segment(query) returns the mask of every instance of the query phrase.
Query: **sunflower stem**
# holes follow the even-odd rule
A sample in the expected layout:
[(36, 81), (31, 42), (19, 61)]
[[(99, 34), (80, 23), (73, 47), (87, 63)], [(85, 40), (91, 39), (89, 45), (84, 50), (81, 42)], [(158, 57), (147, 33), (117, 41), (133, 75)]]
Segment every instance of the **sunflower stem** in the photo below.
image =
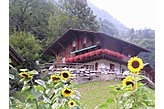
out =
[(36, 109), (39, 109), (38, 104), (37, 98), (36, 100), (35, 98), (36, 105)]

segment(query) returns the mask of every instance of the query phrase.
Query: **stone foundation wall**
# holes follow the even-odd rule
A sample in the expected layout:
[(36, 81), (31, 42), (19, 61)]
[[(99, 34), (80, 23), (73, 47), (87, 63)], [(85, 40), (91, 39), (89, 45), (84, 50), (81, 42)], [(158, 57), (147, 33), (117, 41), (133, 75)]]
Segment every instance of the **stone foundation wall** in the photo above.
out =
[(79, 84), (90, 82), (101, 81), (112, 80), (116, 80), (116, 75), (114, 74), (97, 74), (97, 75), (83, 76), (78, 76), (72, 80)]

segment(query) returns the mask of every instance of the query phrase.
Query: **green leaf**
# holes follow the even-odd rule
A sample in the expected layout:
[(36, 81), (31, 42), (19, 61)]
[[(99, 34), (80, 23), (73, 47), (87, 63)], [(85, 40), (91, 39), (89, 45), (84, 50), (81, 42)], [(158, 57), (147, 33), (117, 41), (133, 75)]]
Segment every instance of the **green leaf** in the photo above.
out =
[(137, 82), (138, 86), (144, 86), (146, 85), (140, 82)]
[(32, 95), (36, 98), (40, 97), (43, 93), (43, 92), (33, 89), (31, 89), (31, 91)]
[(46, 88), (46, 86), (45, 82), (39, 79), (34, 81), (39, 84), (45, 88)]
[(51, 100), (43, 95), (42, 97), (44, 98), (44, 102), (47, 103), (51, 103)]
[(60, 82), (54, 85), (56, 86), (53, 87), (58, 88), (62, 86), (62, 83)]
[(19, 82), (23, 82), (25, 79), (26, 78), (22, 78)]
[(35, 85), (33, 86), (35, 90), (39, 90), (43, 92), (44, 91), (44, 87), (40, 86), (42, 85), (36, 85), (38, 86)]
[(21, 91), (22, 92), (26, 91), (27, 90), (32, 86), (29, 85), (24, 85)]
[(26, 101), (27, 103), (30, 99), (30, 101), (34, 100), (34, 96), (30, 94), (29, 94), (26, 99)]
[(32, 74), (37, 74), (39, 73), (35, 70), (33, 70), (28, 73)]

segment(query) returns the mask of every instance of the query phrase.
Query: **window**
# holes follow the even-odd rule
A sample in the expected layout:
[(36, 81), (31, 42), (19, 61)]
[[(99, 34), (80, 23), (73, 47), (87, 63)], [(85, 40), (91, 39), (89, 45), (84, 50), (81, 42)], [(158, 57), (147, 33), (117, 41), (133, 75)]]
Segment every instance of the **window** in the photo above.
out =
[(72, 43), (72, 47), (76, 47), (76, 42), (75, 39)]
[(76, 41), (74, 41), (76, 40), (72, 41), (72, 51), (75, 51), (76, 49)]
[(128, 57), (131, 57), (130, 53), (129, 55), (128, 53)]
[(82, 47), (85, 48), (86, 46), (86, 36), (85, 38), (84, 36), (83, 41)]
[(110, 69), (114, 71), (114, 64), (110, 64)]
[(86, 44), (86, 37), (84, 37), (83, 43)]

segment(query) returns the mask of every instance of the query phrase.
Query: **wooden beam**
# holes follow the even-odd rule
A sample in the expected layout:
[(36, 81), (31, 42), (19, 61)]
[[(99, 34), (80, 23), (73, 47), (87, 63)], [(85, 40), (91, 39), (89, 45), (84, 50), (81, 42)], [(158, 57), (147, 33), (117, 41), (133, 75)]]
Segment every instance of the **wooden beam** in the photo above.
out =
[(53, 54), (55, 57), (57, 55), (56, 52), (51, 49), (50, 50)]
[(62, 46), (61, 47), (64, 51), (66, 49), (60, 42), (56, 42), (60, 45), (58, 46)]

